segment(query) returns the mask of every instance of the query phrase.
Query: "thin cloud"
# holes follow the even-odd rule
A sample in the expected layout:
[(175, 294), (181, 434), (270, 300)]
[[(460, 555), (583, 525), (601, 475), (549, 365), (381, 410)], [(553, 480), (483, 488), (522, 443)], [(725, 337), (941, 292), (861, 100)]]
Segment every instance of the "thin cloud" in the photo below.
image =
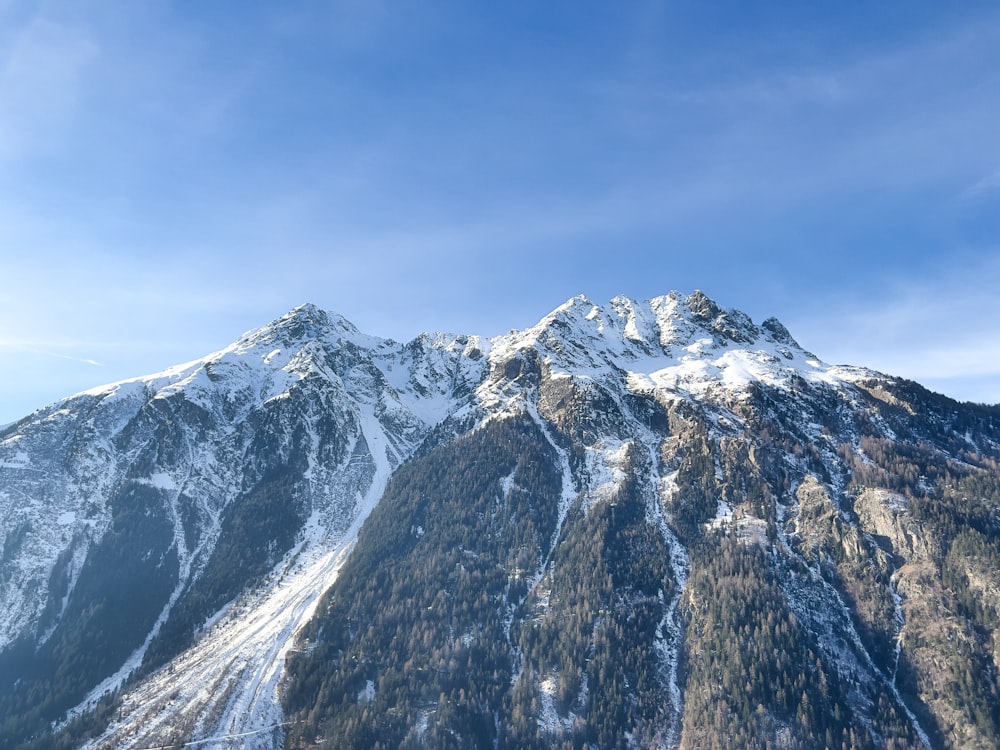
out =
[(1000, 329), (1000, 311), (995, 303), (1000, 296), (1000, 262), (988, 261), (966, 269), (940, 272), (934, 280), (910, 280), (886, 288), (882, 294), (843, 300), (840, 304), (812, 310), (809, 317), (791, 321), (791, 328), (802, 344), (827, 361), (871, 367), (885, 373), (909, 378), (943, 391), (956, 398), (981, 401), (981, 385), (986, 381), (1000, 382), (1000, 345), (995, 332)]
[(98, 361), (90, 358), (75, 356), (38, 348), (21, 344), (4, 343), (0, 341), (0, 347), (51, 358), (77, 362), (88, 365), (98, 367), (105, 367), (104, 363)]
[(959, 200), (976, 200), (981, 198), (1000, 189), (1000, 170), (998, 170), (978, 181), (963, 191), (959, 196)]
[[(996, 14), (928, 36), (853, 53), (842, 52), (797, 71), (787, 67), (734, 69), (729, 76), (705, 83), (694, 76), (679, 76), (671, 69), (659, 76), (631, 77), (628, 70), (599, 84), (599, 94), (618, 105), (608, 109), (665, 127), (681, 121), (708, 134), (693, 140), (704, 149), (697, 166), (722, 173), (750, 197), (765, 195), (787, 203), (862, 186), (885, 186), (895, 190), (912, 190), (946, 181), (960, 183), (981, 168), (982, 153), (994, 154), (998, 143), (994, 124), (1000, 115), (995, 94), (1000, 88), (995, 63), (1000, 21)], [(979, 187), (987, 190), (995, 187), (988, 177)]]
[(51, 21), (37, 15), (8, 40), (6, 52), (0, 56), (0, 157), (7, 159), (47, 148), (49, 144), (67, 125), (80, 99), (85, 69), (99, 54), (99, 47), (91, 36), (84, 31)]

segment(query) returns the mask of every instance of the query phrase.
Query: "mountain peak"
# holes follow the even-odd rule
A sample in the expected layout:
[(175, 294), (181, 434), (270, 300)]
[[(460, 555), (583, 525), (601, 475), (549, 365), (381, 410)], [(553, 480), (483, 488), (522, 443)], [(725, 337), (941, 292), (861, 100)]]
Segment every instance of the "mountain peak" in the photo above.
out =
[(306, 334), (321, 335), (333, 330), (339, 333), (354, 335), (360, 333), (356, 326), (341, 315), (327, 311), (311, 303), (307, 302), (294, 308), (275, 322), (288, 326), (290, 330), (301, 330)]
[(600, 309), (585, 294), (579, 294), (574, 296), (558, 307), (542, 319), (542, 323), (553, 321), (557, 319), (578, 318), (586, 318), (592, 315), (595, 310)]
[(748, 315), (736, 309), (723, 310), (716, 302), (699, 290), (695, 290), (685, 301), (685, 305), (696, 322), (701, 326), (708, 328), (711, 332), (731, 341), (742, 344), (752, 343), (760, 337), (761, 332)]
[(685, 301), (688, 308), (697, 319), (708, 322), (713, 320), (722, 314), (722, 310), (715, 301), (710, 298), (701, 291), (696, 289)]
[(348, 320), (341, 315), (324, 310), (316, 305), (308, 302), (296, 307), (263, 327), (248, 332), (242, 336), (236, 346), (243, 347), (248, 345), (273, 344), (286, 347), (295, 342), (333, 338), (345, 338), (352, 341), (371, 338), (365, 336)]
[(761, 329), (770, 335), (776, 342), (797, 348), (801, 348), (784, 325), (776, 317), (768, 317), (761, 325)]

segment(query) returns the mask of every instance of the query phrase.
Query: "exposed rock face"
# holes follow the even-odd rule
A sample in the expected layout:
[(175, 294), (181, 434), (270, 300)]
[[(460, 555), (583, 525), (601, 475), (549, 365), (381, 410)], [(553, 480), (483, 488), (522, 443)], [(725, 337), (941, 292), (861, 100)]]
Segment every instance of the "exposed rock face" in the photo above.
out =
[(888, 544), (890, 552), (906, 560), (932, 560), (940, 557), (941, 553), (940, 544), (922, 523), (912, 517), (907, 510), (905, 497), (885, 490), (875, 489), (866, 489), (854, 500), (854, 509), (857, 514), (861, 529)]

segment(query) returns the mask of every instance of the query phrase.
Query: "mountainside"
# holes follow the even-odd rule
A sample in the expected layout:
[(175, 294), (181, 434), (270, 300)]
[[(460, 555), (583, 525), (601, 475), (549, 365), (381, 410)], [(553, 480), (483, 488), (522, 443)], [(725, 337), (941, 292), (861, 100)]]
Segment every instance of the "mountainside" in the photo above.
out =
[(305, 305), (214, 355), (155, 375), (88, 391), (35, 413), (0, 433), (0, 747), (375, 747), (995, 747), (1000, 745), (1000, 408), (951, 402), (912, 383), (864, 369), (829, 366), (801, 348), (776, 319), (760, 324), (697, 293), (636, 302), (620, 296), (604, 308), (575, 297), (529, 329), (486, 340), (471, 336), (423, 335), (406, 345), (362, 334), (342, 318)]

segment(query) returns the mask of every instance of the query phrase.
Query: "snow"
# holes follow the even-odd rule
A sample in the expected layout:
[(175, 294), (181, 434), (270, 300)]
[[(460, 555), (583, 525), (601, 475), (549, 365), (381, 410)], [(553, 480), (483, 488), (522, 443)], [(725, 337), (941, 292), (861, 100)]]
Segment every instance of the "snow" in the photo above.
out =
[(903, 607), (903, 599), (898, 590), (898, 577), (899, 571), (897, 570), (892, 573), (889, 582), (889, 589), (894, 605), (894, 621), (897, 631), (895, 635), (892, 681), (893, 685), (897, 685), (899, 662), (903, 644), (903, 631), (905, 623), (905, 619)]
[(559, 715), (556, 705), (556, 698), (558, 691), (558, 675), (548, 675), (539, 685), (539, 697), (540, 701), (538, 723), (544, 733), (557, 734), (571, 730), (576, 717), (571, 711), (566, 719)]
[[(356, 394), (349, 412), (358, 432), (341, 465), (329, 470), (310, 458), (309, 476), (320, 492), (314, 498), (314, 511), (304, 528), (300, 543), (259, 588), (229, 604), (203, 629), (195, 646), (124, 694), (122, 714), (91, 747), (138, 748), (169, 740), (177, 734), (196, 738), (204, 746), (226, 747), (229, 740), (239, 736), (246, 747), (273, 747), (280, 739), (282, 720), (279, 691), (285, 657), (294, 648), (298, 631), (311, 618), (322, 593), (334, 582), (355, 541), (362, 524), (380, 498), (394, 469), (418, 446), (428, 428), (405, 409), (410, 402), (397, 399), (390, 390), (368, 378), (366, 394)], [(121, 681), (140, 662), (147, 642), (113, 677), (98, 687), (78, 710)], [(153, 473), (148, 483), (170, 492), (178, 492), (186, 483), (167, 473)], [(184, 541), (179, 534), (174, 540), (188, 573), (196, 554), (184, 552)], [(332, 506), (349, 508), (349, 523), (334, 522), (329, 513)], [(310, 444), (314, 450), (320, 441), (308, 422)], [(324, 368), (325, 376), (339, 383), (339, 378)], [(176, 595), (160, 615), (163, 622)], [(395, 411), (384, 411), (387, 401), (395, 405)], [(389, 431), (403, 424), (403, 435)], [(359, 373), (344, 375), (356, 379)]]
[(627, 297), (620, 296), (611, 300), (611, 305), (618, 317), (625, 320), (623, 331), (624, 337), (635, 342), (646, 342), (653, 341), (657, 336), (654, 320), (651, 316), (652, 310), (638, 305)]
[(358, 693), (357, 700), (358, 703), (365, 702), (371, 702), (375, 697), (375, 683), (371, 680), (367, 680), (364, 688)]
[[(31, 463), (29, 454), (27, 452), (18, 450), (8, 460), (0, 464), (0, 468), (17, 469), (22, 469), (28, 467)], [(12, 442), (17, 439), (15, 437), (4, 442)]]
[(734, 519), (732, 507), (721, 498), (717, 500), (717, 512), (715, 517), (706, 524), (706, 528), (715, 529), (723, 528), (732, 524)]
[[(654, 646), (660, 663), (661, 682), (665, 685), (669, 698), (664, 747), (671, 748), (678, 746), (683, 712), (683, 691), (680, 684), (679, 672), (684, 636), (684, 627), (679, 609), (680, 601), (689, 576), (690, 564), (688, 552), (669, 526), (663, 508), (668, 505), (677, 489), (676, 472), (662, 478), (657, 470), (653, 475), (653, 492), (647, 503), (647, 515), (658, 530), (668, 549), (675, 586), (671, 599), (666, 602), (662, 590), (659, 595), (665, 605), (664, 614), (657, 628)], [(656, 455), (657, 443), (647, 437), (646, 444), (653, 467), (657, 466)]]
[(515, 483), (516, 469), (502, 479), (501, 486), (501, 493), (497, 500), (498, 504), (502, 501), (502, 499), (509, 495), (513, 488)]
[(586, 512), (598, 502), (612, 499), (620, 488), (626, 477), (626, 471), (631, 440), (622, 440), (608, 437), (601, 439), (598, 443), (585, 449), (584, 454), (585, 459), (586, 491), (579, 494), (583, 502), (583, 508)]
[(272, 740), (267, 731), (283, 722), (277, 692), (283, 659), (293, 645), (296, 632), (311, 616), (321, 593), (333, 582), (354, 540), (347, 540), (320, 557), (307, 558), (279, 573), (274, 587), (241, 599), (227, 607), (216, 623), (205, 631), (197, 643), (168, 666), (124, 695), (121, 716), (104, 734), (87, 747), (141, 748), (156, 742), (167, 742), (177, 734), (198, 738), (213, 737), (253, 736), (270, 748)]
[[(600, 382), (619, 383), (623, 372), (628, 388), (636, 393), (671, 392), (688, 397), (703, 397), (717, 391), (744, 392), (755, 382), (783, 388), (792, 388), (795, 378), (836, 387), (877, 375), (866, 369), (828, 366), (804, 350), (773, 338), (767, 331), (753, 327), (747, 331), (755, 337), (749, 344), (730, 340), (694, 319), (676, 294), (640, 303), (621, 296), (614, 299), (609, 309), (599, 308), (584, 297), (573, 298), (527, 330), (510, 332), (493, 340), (489, 361), (498, 367), (520, 351), (535, 348), (548, 369), (548, 377), (572, 376), (578, 379), (587, 377)], [(496, 405), (500, 394), (495, 391), (489, 405)]]
[[(37, 411), (0, 442), (0, 544), (4, 545), (6, 582), (0, 589), (0, 650), (37, 623), (48, 601), (48, 588), (54, 568), (64, 551), (71, 547), (68, 560), (62, 558), (69, 581), (74, 582), (87, 547), (104, 532), (111, 520), (102, 503), (92, 502), (107, 495), (114, 479), (103, 468), (106, 445), (97, 426), (63, 403)], [(75, 434), (92, 429), (97, 438), (66, 455), (65, 447)]]
[(428, 728), (431, 711), (427, 710), (421, 710), (418, 714), (415, 724), (417, 737), (421, 737), (425, 736)]
[(557, 454), (561, 470), (562, 482), (562, 488), (559, 503), (556, 528), (550, 541), (548, 554), (534, 577), (535, 581), (541, 580), (542, 574), (549, 563), (554, 552), (570, 507), (578, 495), (566, 451), (557, 444), (544, 421), (538, 414), (536, 408), (532, 405), (528, 412), (539, 427), (547, 441)]
[(178, 488), (176, 483), (173, 478), (167, 472), (158, 472), (151, 475), (148, 482), (150, 486), (166, 491), (176, 491)]
[[(248, 438), (239, 430), (262, 405), (284, 405), (298, 389), (320, 388), (323, 395), (304, 422), (309, 448), (306, 495), (313, 511), (295, 548), (260, 586), (217, 612), (204, 627), (194, 647), (125, 693), (123, 714), (92, 747), (148, 747), (177, 730), (209, 748), (239, 737), (245, 747), (273, 747), (280, 742), (282, 720), (278, 692), (285, 658), (323, 593), (336, 579), (363, 522), (378, 501), (391, 474), (435, 426), (450, 417), (473, 417), (479, 422), (512, 414), (529, 414), (555, 451), (562, 480), (556, 529), (538, 569), (530, 572), (529, 590), (544, 612), (543, 581), (571, 505), (579, 500), (587, 507), (613, 496), (622, 483), (628, 451), (637, 442), (648, 454), (647, 520), (658, 529), (668, 549), (676, 587), (669, 599), (661, 592), (664, 611), (655, 644), (667, 697), (665, 746), (677, 745), (683, 705), (678, 670), (683, 634), (678, 607), (689, 569), (688, 553), (670, 529), (664, 512), (677, 485), (670, 473), (660, 476), (658, 437), (631, 415), (621, 433), (585, 447), (583, 468), (578, 473), (538, 409), (538, 391), (529, 383), (512, 383), (501, 374), (510, 358), (533, 351), (542, 365), (543, 379), (572, 379), (575, 385), (654, 396), (661, 403), (681, 398), (711, 403), (748, 393), (754, 384), (794, 390), (800, 381), (840, 388), (878, 375), (866, 369), (829, 366), (783, 337), (781, 341), (735, 312), (728, 321), (740, 334), (733, 339), (694, 314), (681, 296), (675, 293), (643, 302), (619, 296), (603, 308), (578, 295), (531, 327), (491, 339), (442, 333), (424, 334), (405, 344), (362, 334), (346, 320), (306, 304), (220, 351), (156, 374), (91, 389), (37, 413), (0, 442), (0, 542), (22, 524), (31, 528), (8, 585), (0, 593), (0, 648), (31, 628), (42, 612), (53, 567), (71, 538), (80, 540), (69, 561), (70, 592), (88, 551), (111, 524), (107, 500), (141, 450), (118, 439), (144, 406), (180, 397), (204, 410), (205, 432), (183, 431), (185, 455), (135, 479), (161, 492), (173, 530), (181, 574), (147, 641), (76, 710), (125, 682), (183, 591), (197, 576), (219, 535), (219, 516), (244, 479), (238, 471)], [(319, 419), (335, 420), (350, 444), (336, 466), (320, 459)], [(737, 527), (739, 534), (756, 539), (765, 531), (757, 518), (734, 519), (734, 510), (721, 501), (709, 528)], [(555, 676), (541, 682), (542, 724), (562, 731), (570, 724), (555, 711)], [(195, 503), (201, 523), (195, 547), (189, 550), (179, 506)], [(90, 436), (65, 467), (59, 463), (62, 448), (82, 435)], [(862, 672), (869, 667), (853, 641), (844, 655)], [(512, 489), (513, 474), (503, 482), (504, 494)], [(358, 697), (375, 695), (370, 682)], [(508, 625), (519, 602), (509, 602)]]

